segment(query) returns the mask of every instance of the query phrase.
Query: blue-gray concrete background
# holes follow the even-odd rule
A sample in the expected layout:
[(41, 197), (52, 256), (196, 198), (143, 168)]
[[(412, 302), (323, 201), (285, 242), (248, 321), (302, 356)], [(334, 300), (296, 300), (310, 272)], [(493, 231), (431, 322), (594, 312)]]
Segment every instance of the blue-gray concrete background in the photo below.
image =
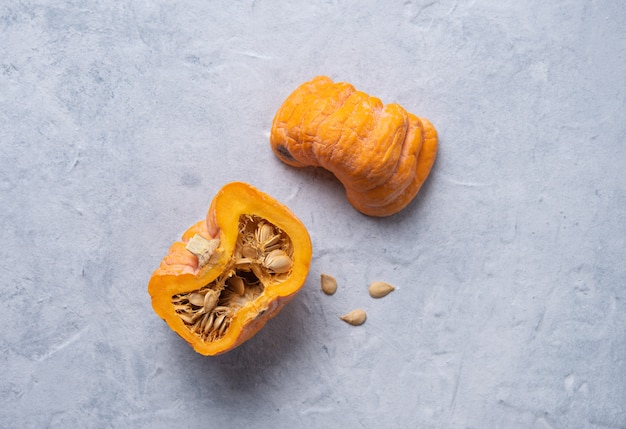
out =
[[(285, 1), (7, 1), (0, 4), (0, 273), (2, 280), (0, 323), (0, 428), (340, 427), (345, 428), (626, 428), (626, 9), (622, 1)], [(196, 354), (152, 312), (146, 282), (171, 244), (191, 224), (203, 218), (215, 191), (233, 179), (249, 182), (288, 205), (307, 226), (315, 246), (310, 275), (299, 296), (254, 339), (226, 355), (210, 358)], [(296, 86), (322, 73), (431, 120), (440, 134), (440, 154), (429, 180), (414, 202), (398, 215), (382, 219), (362, 216), (347, 203), (340, 184), (324, 171), (293, 169), (279, 162), (269, 148), (268, 135), (274, 112)], [(372, 280), (390, 281), (398, 289), (383, 300), (372, 300), (365, 289)], [(354, 328), (337, 318), (357, 306), (369, 311), (367, 324)], [(320, 273), (334, 274), (340, 286), (330, 298), (319, 291)]]

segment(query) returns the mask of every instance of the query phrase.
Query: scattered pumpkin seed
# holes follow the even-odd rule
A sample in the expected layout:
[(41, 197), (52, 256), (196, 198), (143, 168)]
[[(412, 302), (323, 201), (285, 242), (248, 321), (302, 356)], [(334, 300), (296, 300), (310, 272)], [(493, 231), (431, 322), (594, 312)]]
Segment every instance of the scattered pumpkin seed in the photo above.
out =
[(361, 309), (355, 309), (344, 315), (340, 317), (340, 319), (353, 326), (361, 325), (365, 322), (367, 317), (365, 311)]
[(393, 286), (385, 282), (380, 281), (376, 281), (371, 283), (369, 287), (369, 293), (371, 297), (376, 298), (380, 298), (384, 297), (396, 289)]
[(324, 293), (328, 295), (331, 295), (335, 293), (337, 289), (337, 283), (336, 279), (332, 276), (325, 274), (321, 274), (321, 288)]

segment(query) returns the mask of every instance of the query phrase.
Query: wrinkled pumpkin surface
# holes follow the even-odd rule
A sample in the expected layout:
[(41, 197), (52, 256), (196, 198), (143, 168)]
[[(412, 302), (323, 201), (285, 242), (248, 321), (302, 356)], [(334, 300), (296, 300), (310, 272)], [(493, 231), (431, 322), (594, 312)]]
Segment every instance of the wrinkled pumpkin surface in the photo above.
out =
[(192, 226), (182, 235), (182, 239), (172, 244), (169, 251), (151, 277), (148, 287), (154, 311), (198, 352), (205, 355), (217, 355), (233, 349), (253, 336), (293, 298), (303, 285), (308, 274), (312, 251), (310, 238), (305, 227), (288, 208), (268, 195), (245, 183), (235, 182), (224, 186), (213, 199), (206, 218)]
[(379, 99), (357, 90), (350, 84), (343, 82), (335, 83), (327, 76), (319, 76), (301, 85), (282, 103), (273, 120), (270, 137), (270, 144), (277, 157), (290, 166), (299, 167), (311, 166), (324, 168), (332, 172), (344, 186), (348, 200), (358, 211), (371, 216), (387, 216), (398, 212), (408, 205), (417, 194), (430, 172), (436, 157), (438, 142), (437, 132), (431, 122), (408, 112), (398, 104), (383, 104)]

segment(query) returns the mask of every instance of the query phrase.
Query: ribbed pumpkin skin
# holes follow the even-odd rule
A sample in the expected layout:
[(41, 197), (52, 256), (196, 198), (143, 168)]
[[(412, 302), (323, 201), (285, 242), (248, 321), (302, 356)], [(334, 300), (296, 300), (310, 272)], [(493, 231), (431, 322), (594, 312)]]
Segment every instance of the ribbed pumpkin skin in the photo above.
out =
[(361, 213), (372, 216), (387, 216), (397, 213), (412, 201), (430, 172), (436, 157), (438, 142), (436, 129), (428, 120), (409, 113), (398, 104), (383, 104), (379, 99), (357, 90), (351, 84), (343, 82), (335, 83), (327, 76), (319, 76), (297, 88), (282, 104), (274, 117), (270, 137), (270, 144), (277, 157), (290, 166), (299, 167), (321, 167), (331, 171), (344, 186), (349, 202)]

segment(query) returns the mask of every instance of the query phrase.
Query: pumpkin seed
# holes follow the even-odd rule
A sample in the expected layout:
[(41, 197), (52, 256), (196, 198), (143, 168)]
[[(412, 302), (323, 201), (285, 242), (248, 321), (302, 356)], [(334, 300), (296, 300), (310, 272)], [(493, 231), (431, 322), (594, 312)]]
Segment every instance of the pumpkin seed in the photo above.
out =
[(220, 293), (217, 291), (213, 290), (209, 290), (206, 294), (204, 298), (203, 305), (203, 309), (206, 313), (210, 313), (214, 308), (217, 304), (219, 299)]
[(242, 278), (238, 276), (234, 276), (229, 279), (227, 283), (229, 288), (231, 290), (239, 295), (243, 295), (245, 292), (245, 287), (244, 282)]
[(193, 323), (193, 319), (189, 316), (184, 313), (178, 313), (178, 317), (180, 317), (186, 324), (190, 325)]
[(241, 253), (244, 258), (251, 259), (256, 259), (257, 257), (257, 252), (255, 248), (251, 245), (247, 244), (242, 247)]
[(337, 289), (337, 283), (336, 279), (332, 276), (325, 274), (321, 274), (321, 288), (324, 293), (328, 295), (331, 295), (335, 293)]
[(206, 313), (203, 307), (193, 314), (191, 318), (192, 324), (197, 322), (202, 315), (206, 314)]
[(200, 317), (202, 318), (198, 318), (191, 328), (192, 331), (196, 333), (200, 332), (201, 328), (202, 321), (204, 320), (204, 317)]
[(263, 245), (264, 244), (273, 237), (274, 233), (273, 232), (273, 228), (270, 224), (266, 223), (262, 223), (257, 229), (257, 231), (256, 238), (259, 243)]
[(222, 325), (226, 317), (226, 314), (221, 314), (216, 317), (213, 323), (212, 328), (214, 330), (219, 330), (219, 329)]
[(355, 309), (344, 315), (340, 317), (340, 319), (353, 326), (361, 325), (365, 322), (367, 317), (365, 311), (361, 309)]
[(263, 265), (267, 268), (275, 273), (285, 273), (289, 271), (292, 267), (293, 263), (291, 259), (286, 252), (280, 249), (276, 249), (267, 254), (263, 261)]
[(280, 235), (274, 235), (274, 236), (262, 243), (263, 250), (267, 252), (272, 250), (276, 248), (280, 243), (280, 239), (281, 239)]
[(226, 330), (230, 325), (230, 320), (228, 319), (226, 319), (220, 328), (218, 332), (219, 337), (220, 336), (222, 336), (225, 334)]
[(396, 289), (393, 286), (385, 282), (380, 281), (376, 281), (371, 283), (368, 290), (371, 297), (376, 298), (380, 298), (384, 297)]
[(207, 331), (207, 327), (211, 327), (213, 323), (215, 315), (215, 313), (211, 313), (206, 315), (205, 316), (202, 320), (200, 327), (201, 332), (206, 333)]
[(205, 297), (206, 296), (202, 294), (197, 292), (189, 293), (188, 300), (190, 304), (200, 307), (204, 306)]

